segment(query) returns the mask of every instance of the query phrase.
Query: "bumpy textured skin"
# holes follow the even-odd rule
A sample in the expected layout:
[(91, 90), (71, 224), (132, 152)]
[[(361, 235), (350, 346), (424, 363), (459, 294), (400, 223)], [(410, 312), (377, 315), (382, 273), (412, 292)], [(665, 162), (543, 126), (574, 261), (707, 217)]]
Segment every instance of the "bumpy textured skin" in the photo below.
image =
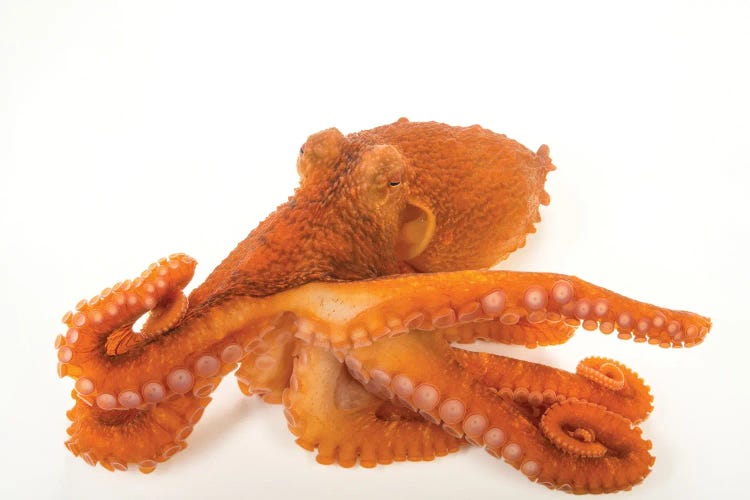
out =
[[(311, 136), (301, 150), (297, 168), (302, 180), (294, 195), (248, 235), (188, 298), (182, 293), (197, 263), (181, 253), (154, 263), (135, 280), (122, 282), (79, 304), (62, 318), (67, 330), (56, 338), (59, 375), (76, 379), (67, 448), (90, 464), (120, 471), (133, 464), (146, 473), (181, 450), (223, 376), (235, 370), (241, 392), (284, 405), (289, 427), (302, 447), (318, 451), (318, 462), (370, 466), (402, 460), (430, 460), (469, 444), (480, 446), (548, 487), (584, 494), (630, 489), (647, 475), (654, 461), (638, 426), (653, 408), (649, 389), (633, 371), (612, 359), (584, 358), (574, 373), (486, 353), (472, 353), (450, 346), (479, 340), (533, 346), (564, 343), (578, 326), (664, 347), (690, 347), (701, 343), (712, 325), (706, 317), (638, 302), (569, 275), (484, 270), (521, 246), (539, 218), (538, 206), (550, 200), (542, 185), (553, 168), (546, 145), (535, 154), (513, 140), (477, 126), (465, 128), (403, 120), (346, 137), (333, 128)], [(147, 311), (149, 316), (140, 331), (133, 331), (134, 322)]]
[(425, 251), (410, 262), (419, 271), (449, 271), (490, 267), (518, 248), (524, 246), (527, 233), (534, 232), (533, 224), (540, 221), (539, 204), (548, 205), (550, 198), (543, 188), (547, 172), (553, 168), (544, 147), (541, 155), (536, 155), (515, 141), (507, 139), (477, 125), (465, 128), (453, 127), (447, 135), (445, 125), (437, 123), (412, 123), (401, 121), (394, 124), (380, 127), (353, 135), (357, 139), (367, 143), (397, 145), (406, 159), (410, 171), (409, 194), (410, 199), (428, 206), (440, 222), (434, 237)]

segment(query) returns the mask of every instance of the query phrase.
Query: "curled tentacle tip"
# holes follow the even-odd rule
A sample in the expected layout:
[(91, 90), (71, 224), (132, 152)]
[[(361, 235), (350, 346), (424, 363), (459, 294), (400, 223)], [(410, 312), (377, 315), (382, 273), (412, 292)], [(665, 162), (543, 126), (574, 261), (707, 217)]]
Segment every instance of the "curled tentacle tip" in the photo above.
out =
[(562, 451), (575, 456), (593, 458), (603, 457), (608, 451), (606, 446), (595, 440), (596, 433), (595, 428), (605, 422), (609, 413), (601, 406), (570, 400), (551, 406), (542, 417), (541, 424), (542, 433), (556, 446)]
[(611, 362), (603, 362), (597, 358), (587, 358), (579, 363), (576, 369), (578, 374), (608, 389), (615, 391), (621, 390), (625, 384), (625, 375), (622, 370), (618, 365)]

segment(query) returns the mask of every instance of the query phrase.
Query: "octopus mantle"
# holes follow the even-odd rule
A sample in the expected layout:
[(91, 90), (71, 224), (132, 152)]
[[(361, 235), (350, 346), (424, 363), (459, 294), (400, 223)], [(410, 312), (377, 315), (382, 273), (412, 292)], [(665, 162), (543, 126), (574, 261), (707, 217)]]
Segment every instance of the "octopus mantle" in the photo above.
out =
[[(539, 218), (538, 206), (550, 202), (543, 188), (547, 173), (554, 169), (546, 145), (534, 153), (513, 140), (477, 126), (465, 128), (403, 120), (345, 137), (334, 128), (312, 135), (301, 149), (297, 167), (302, 181), (292, 197), (249, 234), (188, 298), (182, 291), (191, 279), (197, 262), (181, 253), (157, 261), (135, 279), (119, 282), (63, 316), (67, 331), (56, 339), (59, 375), (75, 379), (67, 446), (73, 454), (109, 470), (126, 470), (132, 464), (147, 474), (182, 449), (223, 377), (233, 371), (243, 394), (283, 405), (289, 428), (303, 448), (316, 451), (319, 463), (369, 467), (404, 460), (432, 460), (466, 444), (481, 447), (547, 487), (581, 493), (614, 492), (641, 482), (655, 462), (637, 426), (653, 409), (649, 389), (635, 373), (615, 360), (592, 357), (582, 360), (574, 373), (498, 355), (463, 351), (455, 343), (496, 342), (531, 347), (564, 343), (578, 327), (666, 348), (690, 347), (701, 343), (712, 325), (707, 317), (641, 303), (569, 275), (484, 270), (523, 245)], [(133, 330), (136, 319), (149, 313), (140, 331)]]

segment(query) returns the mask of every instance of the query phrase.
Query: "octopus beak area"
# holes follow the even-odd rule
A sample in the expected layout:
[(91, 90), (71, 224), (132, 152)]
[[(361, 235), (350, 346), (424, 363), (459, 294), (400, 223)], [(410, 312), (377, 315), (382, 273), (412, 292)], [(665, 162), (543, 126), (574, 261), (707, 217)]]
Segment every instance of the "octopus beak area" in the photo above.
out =
[(401, 261), (407, 261), (412, 259), (421, 254), (427, 247), (434, 235), (435, 231), (435, 215), (428, 207), (421, 203), (409, 200), (401, 216), (400, 227), (396, 245), (396, 252), (397, 258)]

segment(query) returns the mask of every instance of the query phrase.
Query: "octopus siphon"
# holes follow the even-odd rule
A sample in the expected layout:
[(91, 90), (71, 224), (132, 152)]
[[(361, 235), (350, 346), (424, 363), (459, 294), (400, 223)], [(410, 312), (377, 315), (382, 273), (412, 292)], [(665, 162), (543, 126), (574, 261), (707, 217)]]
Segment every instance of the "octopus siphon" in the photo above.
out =
[[(534, 153), (513, 140), (479, 126), (455, 127), (433, 122), (416, 123), (403, 118), (392, 124), (344, 136), (335, 127), (310, 136), (301, 149), (296, 166), (301, 180), (292, 197), (252, 231), (188, 297), (183, 291), (193, 276), (196, 260), (179, 253), (153, 263), (135, 279), (117, 283), (64, 315), (65, 332), (56, 338), (59, 376), (75, 379), (67, 449), (90, 464), (118, 471), (133, 466), (147, 474), (182, 449), (223, 377), (234, 371), (241, 393), (283, 405), (289, 428), (302, 448), (315, 451), (318, 463), (368, 467), (406, 460), (433, 460), (468, 444), (480, 447), (546, 487), (577, 493), (602, 493), (628, 489), (645, 478), (655, 461), (638, 425), (653, 410), (650, 390), (636, 373), (615, 360), (593, 357), (581, 360), (574, 373), (498, 355), (460, 349), (457, 344), (481, 341), (534, 347), (564, 343), (578, 327), (666, 348), (692, 347), (702, 342), (712, 324), (707, 317), (639, 302), (566, 274), (487, 270), (524, 244), (540, 218), (538, 207), (550, 203), (543, 183), (554, 167), (545, 144)], [(134, 324), (148, 312), (141, 327)]]

